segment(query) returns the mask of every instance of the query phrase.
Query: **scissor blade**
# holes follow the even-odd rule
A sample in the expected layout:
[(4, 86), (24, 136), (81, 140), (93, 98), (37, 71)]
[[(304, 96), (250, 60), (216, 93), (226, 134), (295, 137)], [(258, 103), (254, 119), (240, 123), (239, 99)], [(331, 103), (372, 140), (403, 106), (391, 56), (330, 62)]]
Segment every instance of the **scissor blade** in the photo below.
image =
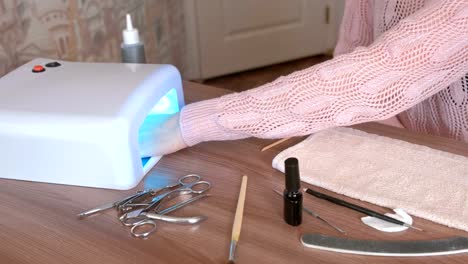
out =
[(138, 197), (149, 192), (150, 191), (146, 191), (142, 192), (139, 192), (135, 194), (133, 194), (122, 199), (114, 202), (110, 202), (97, 207), (78, 214), (79, 219), (85, 218), (94, 214), (113, 208), (117, 207), (130, 201), (136, 197)]
[(139, 216), (144, 210), (144, 208), (139, 208), (141, 209), (138, 209), (131, 211), (127, 213), (127, 218), (134, 218)]
[(155, 195), (153, 194), (157, 192), (160, 190), (156, 190), (150, 189), (148, 190), (142, 191), (132, 196), (126, 198), (116, 204), (116, 205), (120, 211), (121, 210), (124, 209), (128, 207), (132, 207), (134, 203), (139, 203), (144, 200), (149, 196)]
[(174, 211), (187, 205), (191, 203), (201, 199), (205, 197), (209, 197), (211, 195), (207, 194), (201, 194), (203, 195), (198, 195), (196, 196), (179, 203), (171, 207), (165, 209), (157, 213), (164, 215)]

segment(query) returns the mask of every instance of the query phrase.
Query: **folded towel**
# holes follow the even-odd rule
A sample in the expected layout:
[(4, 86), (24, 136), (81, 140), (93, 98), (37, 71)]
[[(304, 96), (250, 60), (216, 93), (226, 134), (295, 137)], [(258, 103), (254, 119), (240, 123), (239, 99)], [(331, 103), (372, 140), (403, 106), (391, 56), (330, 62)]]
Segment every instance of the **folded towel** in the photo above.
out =
[(380, 136), (348, 128), (336, 128), (315, 133), (300, 143), (279, 153), (273, 160), (273, 167), (284, 172), (284, 160), (290, 157), (298, 157), (302, 181), (354, 198), (390, 208), (401, 208), (413, 215), (452, 227), (468, 231), (468, 158), (461, 156), (398, 140)]

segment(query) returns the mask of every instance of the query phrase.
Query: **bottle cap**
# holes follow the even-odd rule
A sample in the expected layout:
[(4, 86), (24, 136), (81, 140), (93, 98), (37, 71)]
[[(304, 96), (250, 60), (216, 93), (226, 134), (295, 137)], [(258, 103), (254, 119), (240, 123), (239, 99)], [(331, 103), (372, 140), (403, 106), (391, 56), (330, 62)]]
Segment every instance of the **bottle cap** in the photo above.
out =
[(285, 176), (286, 190), (289, 192), (296, 192), (300, 190), (300, 177), (298, 160), (296, 158), (292, 157), (285, 160)]
[(139, 43), (139, 34), (138, 29), (134, 28), (133, 27), (131, 18), (130, 14), (127, 14), (126, 17), (126, 29), (123, 30), (123, 43), (128, 45), (135, 44)]

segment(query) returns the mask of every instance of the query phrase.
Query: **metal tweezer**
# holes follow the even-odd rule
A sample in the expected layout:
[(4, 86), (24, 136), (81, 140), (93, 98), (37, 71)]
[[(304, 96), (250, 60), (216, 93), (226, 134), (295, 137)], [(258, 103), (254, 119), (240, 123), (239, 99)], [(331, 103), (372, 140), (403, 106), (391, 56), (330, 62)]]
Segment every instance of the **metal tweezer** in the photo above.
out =
[[(303, 210), (310, 215), (316, 218), (324, 223), (328, 225), (337, 231), (341, 233), (346, 234), (346, 231), (345, 231), (331, 223), (327, 221), (321, 217), (316, 213), (307, 208), (303, 207)], [(273, 189), (274, 192), (281, 196), (283, 196), (283, 195), (280, 191)]]

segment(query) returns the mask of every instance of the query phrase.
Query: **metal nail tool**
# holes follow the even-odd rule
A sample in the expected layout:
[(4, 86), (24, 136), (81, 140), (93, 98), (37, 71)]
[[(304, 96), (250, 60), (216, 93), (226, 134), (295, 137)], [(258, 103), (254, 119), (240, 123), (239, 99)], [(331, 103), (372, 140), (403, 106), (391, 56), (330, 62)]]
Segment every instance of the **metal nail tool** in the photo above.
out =
[(154, 190), (145, 190), (147, 191), (137, 192), (137, 193), (114, 202), (107, 203), (92, 209), (86, 211), (79, 214), (78, 215), (79, 218), (83, 218), (88, 217), (97, 213), (99, 213), (109, 209), (116, 208), (120, 207), (121, 205), (125, 204), (130, 201), (134, 201), (136, 198), (154, 194)]
[[(211, 188), (211, 183), (201, 180), (201, 176), (194, 174), (190, 174), (180, 178), (175, 184), (169, 185), (159, 189), (152, 189), (136, 193), (123, 199), (97, 207), (79, 214), (78, 217), (83, 218), (109, 209), (114, 208), (118, 211), (119, 219), (125, 226), (131, 227), (130, 233), (136, 237), (147, 237), (156, 230), (156, 224), (155, 220), (178, 224), (196, 224), (206, 219), (206, 216), (182, 217), (167, 216), (167, 214), (210, 195), (204, 193)], [(193, 195), (191, 198), (184, 200), (173, 205), (168, 208), (163, 209), (162, 205), (176, 197), (189, 194)], [(139, 231), (149, 229), (148, 231)]]
[[(165, 216), (167, 214), (205, 197), (211, 196), (207, 194), (201, 194), (176, 204), (168, 208), (158, 212), (153, 213), (147, 212), (141, 212), (135, 216), (127, 216), (133, 212), (123, 214), (119, 219), (126, 226), (132, 227), (131, 228), (130, 232), (133, 236), (143, 238), (148, 236), (153, 233), (156, 229), (156, 222), (153, 220), (159, 220), (171, 223), (180, 224), (196, 224), (208, 218), (204, 216), (186, 217), (175, 217)], [(144, 226), (150, 229), (147, 231), (137, 231), (143, 229)]]
[(342, 253), (377, 256), (413, 257), (418, 256), (429, 256), (446, 255), (464, 253), (468, 252), (468, 237), (454, 237), (445, 239), (421, 241), (386, 241), (364, 240), (357, 240), (338, 237), (332, 237), (319, 234), (305, 234), (301, 236), (301, 241), (304, 246), (316, 249)]
[[(190, 219), (172, 219), (164, 217), (159, 210), (163, 204), (180, 195), (190, 194), (201, 195), (212, 187), (208, 181), (203, 181), (199, 175), (194, 174), (190, 174), (180, 178), (176, 184), (163, 188), (166, 192), (152, 198), (150, 202), (146, 204), (136, 203), (129, 201), (126, 205), (119, 208), (122, 212), (126, 212), (119, 218), (124, 225), (132, 227), (130, 231), (133, 236), (143, 238), (148, 236), (156, 230), (156, 224), (155, 220), (160, 220), (175, 223), (182, 223), (186, 224), (190, 223), (194, 224), (204, 220), (207, 217), (197, 217)], [(173, 206), (171, 210), (166, 210), (165, 214), (166, 214), (197, 200), (194, 196), (193, 198), (182, 202)], [(138, 231), (146, 229), (145, 227), (150, 229), (147, 231)], [(134, 207), (137, 209), (132, 209)]]
[[(328, 225), (337, 231), (341, 233), (347, 234), (346, 233), (346, 231), (345, 231), (331, 223), (324, 219), (316, 213), (307, 208), (303, 207), (303, 210), (310, 215), (316, 218), (324, 223)], [(273, 191), (279, 195), (282, 196), (284, 195), (279, 191), (274, 189)]]
[[(169, 216), (153, 213), (143, 213), (146, 219), (136, 223), (132, 227), (130, 233), (135, 237), (143, 238), (148, 236), (156, 230), (156, 222), (153, 220), (160, 220), (171, 223), (178, 224), (196, 224), (207, 219), (208, 218), (204, 216), (186, 217), (177, 217)], [(138, 232), (137, 229), (144, 226), (150, 226), (150, 230), (146, 231)]]
[[(161, 206), (165, 200), (170, 200), (174, 195), (181, 194), (201, 194), (207, 191), (211, 188), (211, 184), (209, 182), (201, 180), (201, 176), (194, 174), (190, 174), (180, 178), (177, 184), (166, 187), (162, 189), (168, 191), (158, 196), (153, 197), (151, 203), (143, 204), (144, 208), (141, 208), (135, 211), (132, 207), (141, 207), (143, 205), (141, 203), (134, 203), (130, 201), (124, 205), (122, 205), (118, 208), (124, 211), (132, 210), (134, 214), (139, 214), (144, 212), (148, 212), (152, 210), (157, 211)], [(158, 191), (159, 194), (162, 191)]]
[(304, 191), (309, 194), (314, 196), (320, 199), (323, 199), (333, 203), (365, 214), (388, 222), (400, 225), (414, 229), (419, 231), (423, 231), (423, 230), (419, 228), (406, 223), (394, 218), (385, 215), (369, 209), (345, 201), (313, 190), (307, 187)]

